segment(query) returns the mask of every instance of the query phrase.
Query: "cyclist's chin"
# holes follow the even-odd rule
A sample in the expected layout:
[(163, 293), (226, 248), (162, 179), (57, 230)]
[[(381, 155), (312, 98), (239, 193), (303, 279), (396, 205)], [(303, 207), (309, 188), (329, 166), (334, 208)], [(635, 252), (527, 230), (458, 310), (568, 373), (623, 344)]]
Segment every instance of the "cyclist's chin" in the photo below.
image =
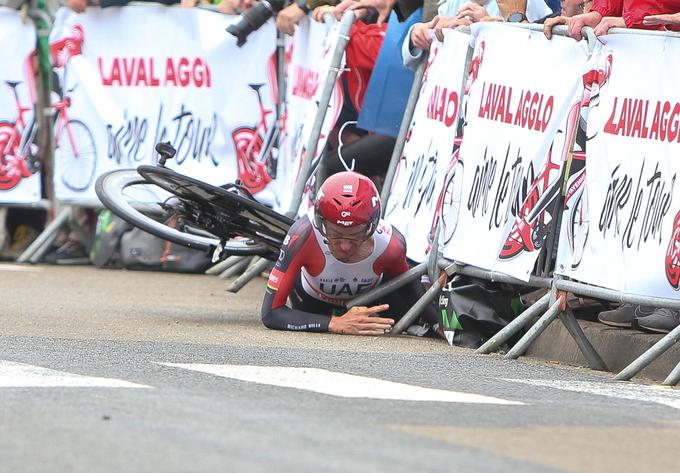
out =
[(358, 250), (354, 249), (346, 251), (338, 250), (340, 249), (331, 248), (331, 253), (337, 260), (341, 262), (346, 263), (350, 262), (352, 258), (356, 255)]

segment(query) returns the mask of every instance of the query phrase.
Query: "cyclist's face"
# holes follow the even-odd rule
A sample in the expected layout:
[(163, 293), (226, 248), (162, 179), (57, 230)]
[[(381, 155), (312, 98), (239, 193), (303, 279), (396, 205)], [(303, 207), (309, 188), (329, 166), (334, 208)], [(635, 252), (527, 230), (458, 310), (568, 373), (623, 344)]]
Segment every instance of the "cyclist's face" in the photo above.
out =
[(333, 224), (326, 221), (325, 228), (325, 236), (332, 254), (341, 261), (348, 260), (357, 254), (364, 243), (368, 238), (366, 235), (366, 225), (350, 227), (344, 227)]

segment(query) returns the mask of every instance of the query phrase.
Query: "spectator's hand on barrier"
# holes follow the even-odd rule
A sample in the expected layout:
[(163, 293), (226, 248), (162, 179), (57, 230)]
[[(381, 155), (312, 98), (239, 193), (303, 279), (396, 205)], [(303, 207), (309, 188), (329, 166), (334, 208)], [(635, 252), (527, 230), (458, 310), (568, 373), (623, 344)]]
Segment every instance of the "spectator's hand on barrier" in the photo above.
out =
[(468, 2), (461, 6), (457, 13), (457, 18), (462, 19), (467, 19), (473, 22), (478, 22), (485, 18), (489, 16), (487, 10), (482, 6), (477, 3), (473, 2)]
[(312, 13), (312, 18), (316, 21), (320, 23), (324, 23), (324, 15), (328, 13), (335, 17), (335, 7), (330, 5), (323, 5), (314, 9)]
[(432, 41), (430, 32), (437, 24), (440, 17), (436, 16), (429, 22), (423, 23), (417, 23), (411, 30), (410, 40), (414, 47), (424, 50), (429, 50)]
[(649, 26), (664, 25), (680, 25), (680, 12), (673, 14), (667, 14), (651, 15), (643, 17), (643, 25)]
[(596, 36), (606, 35), (610, 28), (626, 28), (625, 20), (621, 17), (604, 17), (595, 28), (594, 32)]
[(229, 15), (233, 15), (237, 13), (237, 11), (234, 0), (222, 0), (217, 6), (217, 11), (221, 13)]
[(588, 13), (574, 16), (569, 18), (567, 23), (568, 27), (568, 35), (577, 40), (582, 39), (581, 29), (587, 26), (593, 28), (594, 28), (598, 25), (602, 18), (602, 15), (597, 12), (593, 11)]
[(390, 330), (394, 324), (394, 320), (389, 318), (384, 318), (373, 316), (376, 314), (389, 309), (388, 303), (376, 306), (369, 307), (359, 306), (350, 308), (346, 313), (341, 316), (332, 317), (329, 324), (329, 332), (341, 334), (360, 335), (380, 335), (384, 334)]
[(497, 5), (502, 17), (506, 20), (511, 14), (515, 12), (519, 12), (526, 13), (527, 4), (527, 0), (497, 0)]
[(283, 9), (276, 15), (276, 23), (277, 27), (282, 33), (293, 36), (295, 32), (295, 27), (306, 14), (297, 4), (293, 3)]
[(355, 2), (346, 9), (349, 10), (361, 10), (374, 9), (378, 11), (378, 16), (377, 25), (380, 26), (387, 20), (393, 7), (397, 0), (360, 0)]
[(88, 4), (87, 5), (87, 0), (67, 0), (67, 6), (71, 9), (77, 13), (81, 13), (85, 11), (86, 11)]
[(434, 33), (436, 37), (439, 41), (444, 41), (443, 29), (452, 28), (463, 25), (468, 26), (473, 22), (467, 18), (445, 17), (441, 17), (437, 23), (434, 27)]
[(552, 39), (552, 30), (554, 26), (561, 25), (567, 25), (569, 21), (569, 18), (564, 16), (558, 16), (556, 17), (548, 18), (544, 21), (543, 28), (543, 32), (547, 39)]
[(196, 1), (198, 0), (181, 0), (180, 5), (183, 8), (192, 8), (196, 6), (198, 2)]
[(480, 21), (483, 22), (502, 22), (504, 21), (503, 18), (502, 18), (498, 16), (487, 16)]

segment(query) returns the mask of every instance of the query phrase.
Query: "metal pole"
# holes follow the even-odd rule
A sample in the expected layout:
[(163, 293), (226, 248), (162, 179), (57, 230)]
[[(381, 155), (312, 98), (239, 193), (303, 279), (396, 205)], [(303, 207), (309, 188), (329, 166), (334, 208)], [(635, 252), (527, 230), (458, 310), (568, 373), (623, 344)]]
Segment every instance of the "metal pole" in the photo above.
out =
[(320, 98), (317, 111), (309, 140), (307, 144), (305, 156), (303, 157), (301, 167), (293, 192), (290, 208), (286, 215), (292, 218), (296, 216), (303, 194), (305, 185), (310, 174), (311, 164), (314, 158), (322, 127), (333, 90), (335, 86), (345, 48), (349, 39), (349, 32), (356, 18), (353, 11), (344, 12), (340, 25), (336, 47), (334, 51), (331, 63)]
[(586, 360), (591, 369), (602, 371), (609, 371), (608, 367), (588, 340), (570, 309), (557, 315), (558, 317), (564, 325), (576, 343)]
[(548, 310), (514, 346), (505, 356), (506, 359), (515, 359), (524, 354), (530, 345), (547, 327), (551, 323), (557, 318), (557, 316), (561, 309), (560, 308), (561, 300), (556, 300), (550, 307)]
[(679, 362), (669, 375), (663, 382), (662, 384), (668, 386), (674, 386), (680, 382), (680, 364)]
[(556, 279), (554, 283), (555, 288), (562, 291), (575, 293), (587, 297), (604, 299), (609, 301), (654, 307), (666, 307), (674, 309), (680, 309), (680, 299), (675, 299), (647, 296), (642, 296), (634, 294), (624, 293), (615, 290), (592, 286), (579, 282), (560, 279)]
[(503, 344), (529, 323), (535, 317), (544, 311), (548, 306), (551, 294), (547, 293), (512, 321), (505, 327), (475, 351), (479, 354), (488, 354), (498, 349)]
[(427, 272), (428, 276), (431, 282), (439, 277), (439, 268), (438, 264), (439, 258), (439, 245), (440, 225), (438, 222), (435, 232), (429, 255), (428, 254), (427, 265), (428, 263)]
[(250, 264), (255, 257), (242, 257), (228, 268), (223, 271), (219, 276), (220, 279), (226, 279), (237, 275), (242, 273)]
[(274, 263), (264, 258), (261, 258), (250, 265), (243, 274), (233, 281), (231, 285), (227, 289), (229, 292), (236, 293), (246, 285), (250, 280), (259, 275), (266, 270), (268, 266)]
[(205, 271), (205, 274), (210, 275), (218, 275), (223, 272), (237, 262), (243, 258), (242, 256), (232, 256), (234, 255), (228, 257), (224, 260), (217, 263), (212, 266)]
[(401, 156), (404, 148), (407, 133), (409, 129), (418, 99), (421, 84), (427, 63), (428, 51), (423, 51), (422, 59), (416, 70), (414, 79), (401, 123), (400, 128), (390, 161), (381, 193), (381, 199), (384, 204), (382, 211), (384, 216), (387, 201)]
[(407, 328), (408, 328), (418, 315), (422, 312), (424, 308), (436, 298), (437, 298), (441, 289), (440, 279), (438, 278), (432, 282), (432, 285), (425, 293), (393, 327), (390, 333), (392, 335), (396, 335), (402, 333)]
[(347, 307), (349, 308), (357, 306), (365, 306), (374, 301), (419, 278), (427, 272), (427, 261), (425, 261), (403, 273), (395, 278), (379, 286), (371, 291), (356, 297), (347, 303)]
[(57, 238), (62, 227), (69, 221), (70, 211), (70, 207), (63, 207), (55, 217), (40, 234), (22, 253), (17, 259), (17, 262), (22, 263), (30, 262), (35, 263), (39, 262), (40, 260), (48, 250), (53, 241)]
[[(645, 368), (677, 342), (680, 338), (680, 326), (677, 326), (670, 332), (626, 367), (613, 378), (616, 380), (629, 380)], [(674, 374), (678, 369), (677, 367), (673, 371)]]

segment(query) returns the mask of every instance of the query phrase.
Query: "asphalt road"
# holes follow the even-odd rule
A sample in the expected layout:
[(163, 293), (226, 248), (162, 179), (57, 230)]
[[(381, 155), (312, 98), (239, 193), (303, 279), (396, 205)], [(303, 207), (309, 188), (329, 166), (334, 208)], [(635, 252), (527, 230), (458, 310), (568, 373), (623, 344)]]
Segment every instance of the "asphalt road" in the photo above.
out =
[(509, 361), (495, 355), (479, 356), (468, 350), (450, 348), (444, 341), (401, 337), (356, 337), (267, 331), (258, 320), (264, 280), (254, 281), (236, 296), (225, 291), (227, 284), (216, 277), (59, 267), (0, 265), (3, 296), (0, 332), (0, 472), (297, 472), (320, 471), (365, 472), (595, 472), (676, 472), (680, 463), (680, 390), (633, 383), (613, 383), (608, 376), (586, 370), (527, 360)]

